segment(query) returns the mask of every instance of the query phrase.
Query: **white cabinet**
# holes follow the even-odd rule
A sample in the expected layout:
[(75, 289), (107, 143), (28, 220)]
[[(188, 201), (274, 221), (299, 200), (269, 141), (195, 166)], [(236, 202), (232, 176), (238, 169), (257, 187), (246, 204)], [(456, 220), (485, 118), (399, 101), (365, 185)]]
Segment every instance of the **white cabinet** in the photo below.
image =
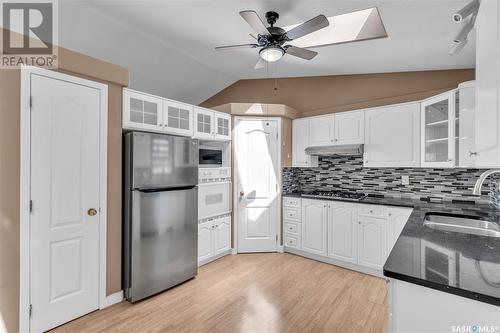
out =
[(209, 222), (200, 223), (198, 226), (198, 263), (205, 261), (214, 256), (215, 252), (213, 238), (213, 224), (210, 220)]
[(198, 265), (204, 264), (216, 259), (225, 254), (228, 254), (231, 248), (231, 219), (229, 215), (214, 219), (212, 219), (198, 224)]
[(476, 119), (475, 123), (476, 167), (498, 167), (500, 164), (500, 93), (500, 6), (499, 1), (486, 0), (481, 2), (478, 15), (476, 22), (476, 69), (475, 73), (476, 83)]
[(353, 112), (343, 112), (321, 116), (307, 118), (309, 121), (309, 147), (320, 146), (338, 145), (359, 144), (364, 144), (364, 111), (355, 111)]
[(123, 128), (136, 129), (155, 131), (163, 131), (163, 102), (162, 98), (138, 92), (128, 89), (123, 89)]
[(327, 224), (328, 202), (319, 200), (302, 199), (302, 229), (301, 242), (302, 250), (311, 253), (326, 256), (327, 254)]
[(388, 213), (388, 231), (387, 236), (388, 234), (387, 243), (387, 255), (389, 255), (410, 216), (412, 212), (412, 208), (389, 208)]
[(473, 80), (460, 84), (458, 90), (459, 100), (457, 112), (457, 117), (459, 122), (458, 131), (456, 134), (457, 138), (456, 157), (458, 167), (473, 167), (476, 165), (475, 160), (477, 154), (475, 142), (475, 118), (476, 114), (475, 105), (475, 84)]
[(167, 132), (172, 134), (176, 134), (186, 136), (193, 136), (193, 106), (188, 104), (177, 102), (172, 100), (164, 99), (163, 102), (163, 129)]
[(334, 121), (335, 117), (332, 113), (332, 115), (321, 116), (308, 118), (309, 122), (309, 140), (307, 146), (311, 147), (316, 146), (326, 146), (334, 144), (334, 127), (335, 129)]
[(231, 249), (231, 220), (229, 216), (224, 218), (219, 219), (214, 222), (214, 248), (215, 256), (226, 252)]
[(211, 110), (198, 107), (195, 107), (194, 112), (194, 134), (195, 138), (201, 139), (212, 140), (230, 140), (231, 136), (231, 117), (230, 115)]
[(328, 220), (328, 256), (336, 259), (353, 263), (357, 263), (357, 205), (352, 203), (342, 202), (335, 202), (333, 201), (329, 203)]
[(381, 270), (386, 260), (387, 247), (386, 243), (387, 235), (387, 219), (377, 217), (365, 216), (358, 216), (358, 264), (372, 269)]
[(311, 156), (305, 153), (305, 148), (309, 147), (309, 120), (304, 118), (305, 119), (299, 119), (293, 120), (292, 141), (293, 152), (292, 153), (292, 167), (314, 167), (318, 165), (318, 156)]
[(365, 110), (365, 142), (364, 167), (420, 167), (420, 102), (381, 107), (373, 109)]
[(360, 144), (364, 144), (364, 127), (365, 115), (364, 111), (358, 111), (356, 112), (346, 112), (336, 113), (334, 116), (334, 144), (339, 145)]
[(426, 167), (455, 167), (455, 136), (457, 121), (455, 114), (456, 94), (455, 90), (429, 98), (421, 102), (421, 166)]

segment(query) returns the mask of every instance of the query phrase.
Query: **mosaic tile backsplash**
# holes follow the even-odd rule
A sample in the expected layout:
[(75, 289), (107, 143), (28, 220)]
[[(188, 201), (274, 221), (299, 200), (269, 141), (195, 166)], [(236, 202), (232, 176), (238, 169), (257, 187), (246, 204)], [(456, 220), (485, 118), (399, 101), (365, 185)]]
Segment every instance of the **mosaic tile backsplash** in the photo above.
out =
[[(500, 176), (492, 177), (486, 180), (482, 189), (484, 195), (480, 197), (471, 195), (474, 185), (479, 176), (484, 170), (459, 168), (453, 169), (405, 168), (364, 168), (362, 156), (337, 157), (335, 156), (319, 157), (319, 166), (315, 168), (283, 168), (282, 179), (284, 193), (317, 190), (346, 190), (357, 191), (369, 194), (383, 194), (387, 196), (411, 198), (430, 197), (441, 197), (447, 200), (463, 200), (481, 202), (491, 201), (500, 207)], [(401, 185), (401, 175), (409, 175), (410, 185)]]

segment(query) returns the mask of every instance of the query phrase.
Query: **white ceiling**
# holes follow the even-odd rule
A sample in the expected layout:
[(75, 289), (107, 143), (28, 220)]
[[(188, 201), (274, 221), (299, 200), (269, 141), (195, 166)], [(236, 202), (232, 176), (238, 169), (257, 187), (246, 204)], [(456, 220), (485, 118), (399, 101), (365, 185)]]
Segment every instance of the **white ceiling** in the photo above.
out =
[[(475, 35), (471, 33), (469, 42), (460, 55), (452, 57), (447, 54), (460, 27), (451, 21), (451, 14), (469, 2), (460, 0), (418, 0), (362, 1), (353, 0), (315, 1), (296, 0), (292, 1), (215, 1), (211, 0), (157, 1), (101, 1), (91, 2), (99, 11), (154, 39), (203, 64), (236, 79), (247, 78), (349, 74), (463, 68), (475, 68)], [(375, 6), (379, 8), (389, 38), (315, 48), (320, 54), (310, 62), (288, 56), (265, 69), (254, 70), (253, 66), (258, 59), (257, 50), (253, 49), (226, 51), (215, 51), (214, 47), (220, 45), (250, 43), (254, 40), (248, 34), (253, 32), (238, 14), (239, 10), (250, 9), (256, 10), (263, 18), (265, 11), (272, 10), (279, 12), (281, 17), (276, 26), (286, 26), (299, 23), (319, 14), (331, 16)]]

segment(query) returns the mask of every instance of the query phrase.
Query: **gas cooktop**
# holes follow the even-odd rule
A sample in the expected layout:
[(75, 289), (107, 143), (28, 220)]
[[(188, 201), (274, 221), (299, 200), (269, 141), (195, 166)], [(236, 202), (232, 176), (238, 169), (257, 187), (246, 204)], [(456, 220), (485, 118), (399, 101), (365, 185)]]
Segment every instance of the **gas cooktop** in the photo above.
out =
[(303, 197), (320, 198), (331, 198), (335, 199), (336, 198), (344, 200), (353, 201), (358, 201), (366, 197), (368, 195), (367, 194), (355, 192), (338, 190), (334, 190), (332, 191), (317, 191), (307, 192), (302, 194)]

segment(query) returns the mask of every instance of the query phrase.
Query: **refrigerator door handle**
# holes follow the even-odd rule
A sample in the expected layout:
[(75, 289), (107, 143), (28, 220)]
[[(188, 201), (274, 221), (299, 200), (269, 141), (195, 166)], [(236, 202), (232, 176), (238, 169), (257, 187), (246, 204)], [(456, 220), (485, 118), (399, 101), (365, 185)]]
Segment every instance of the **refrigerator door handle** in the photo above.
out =
[(132, 190), (136, 190), (140, 192), (147, 193), (161, 192), (172, 191), (189, 190), (194, 188), (198, 185), (191, 185), (189, 186), (173, 187), (169, 187), (149, 188), (136, 188)]

